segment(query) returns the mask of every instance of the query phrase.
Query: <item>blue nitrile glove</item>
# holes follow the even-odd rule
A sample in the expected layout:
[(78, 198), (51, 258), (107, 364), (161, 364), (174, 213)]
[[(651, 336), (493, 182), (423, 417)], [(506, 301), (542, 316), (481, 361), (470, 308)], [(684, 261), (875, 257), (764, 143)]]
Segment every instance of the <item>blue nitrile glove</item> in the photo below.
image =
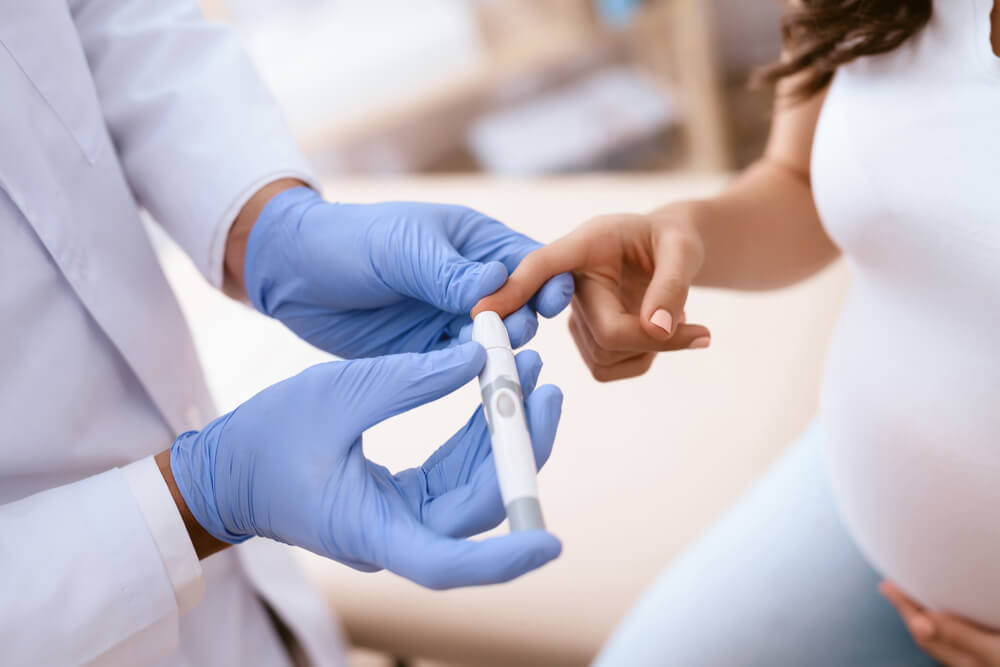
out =
[[(336, 204), (326, 202), (311, 189), (300, 187), (279, 193), (264, 208), (250, 234), (245, 261), (245, 283), (248, 296), (257, 309), (276, 318), (313, 345), (344, 358), (354, 358), (401, 352), (423, 352), (470, 340), (470, 310), (481, 299), (500, 288), (525, 255), (540, 244), (475, 211), (461, 206), (422, 203)], [(529, 304), (505, 319), (514, 347), (527, 343), (537, 329), (536, 312), (551, 318), (569, 305), (573, 289), (572, 277), (567, 273), (551, 279)]]
[[(195, 519), (215, 538), (235, 544), (255, 534), (299, 546), (367, 572), (384, 568), (433, 589), (503, 582), (540, 566), (560, 554), (560, 541), (545, 531), (532, 531), (478, 541), (460, 539), (496, 526), (505, 517), (481, 406), (469, 422), (420, 467), (394, 474), (363, 456), (362, 432), (385, 419), (450, 393), (476, 376), (485, 362), (485, 351), (475, 342), (425, 354), (407, 354), (318, 365), (267, 389), (201, 431), (182, 434), (170, 448), (170, 464), (177, 485)], [(532, 391), (542, 365), (538, 354), (527, 350), (517, 356), (519, 374), (526, 396), (526, 413), (539, 466), (550, 454), (561, 410), (562, 394), (554, 385)]]

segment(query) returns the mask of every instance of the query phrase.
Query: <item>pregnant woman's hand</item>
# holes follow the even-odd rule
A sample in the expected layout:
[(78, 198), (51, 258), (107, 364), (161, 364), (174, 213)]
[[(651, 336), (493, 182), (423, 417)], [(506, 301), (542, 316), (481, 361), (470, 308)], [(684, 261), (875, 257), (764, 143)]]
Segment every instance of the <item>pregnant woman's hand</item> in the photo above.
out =
[(963, 619), (950, 615), (928, 611), (910, 598), (892, 583), (884, 581), (879, 589), (896, 608), (917, 644), (934, 658), (951, 667), (1000, 667), (1000, 632), (993, 631)]
[(520, 264), (502, 288), (476, 305), (473, 315), (484, 310), (493, 310), (504, 316), (515, 311), (530, 300), (549, 279), (565, 272), (573, 272), (576, 283), (569, 328), (582, 355), (596, 380), (609, 381), (641, 375), (649, 369), (657, 352), (708, 347), (711, 333), (705, 327), (686, 323), (685, 306), (689, 288), (703, 261), (703, 248), (697, 233), (678, 210), (667, 208), (650, 215), (624, 214), (601, 216), (590, 221), (563, 238), (528, 255)]

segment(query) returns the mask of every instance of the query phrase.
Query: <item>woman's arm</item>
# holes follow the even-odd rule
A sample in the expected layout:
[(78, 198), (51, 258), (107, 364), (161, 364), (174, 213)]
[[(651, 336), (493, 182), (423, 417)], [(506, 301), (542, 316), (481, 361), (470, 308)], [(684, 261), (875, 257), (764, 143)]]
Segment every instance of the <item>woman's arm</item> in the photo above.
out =
[[(826, 91), (794, 104), (779, 93), (777, 111), (765, 155), (715, 198), (671, 204), (649, 214), (622, 214), (597, 217), (568, 235), (526, 257), (499, 291), (479, 302), (472, 314), (491, 309), (505, 316), (523, 306), (550, 277), (572, 270), (576, 286), (570, 328), (583, 357), (597, 380), (614, 380), (641, 374), (648, 369), (657, 351), (708, 347), (711, 333), (704, 327), (685, 323), (684, 307), (691, 284), (746, 289), (765, 289), (788, 285), (815, 273), (833, 260), (839, 252), (824, 231), (812, 198), (809, 169), (813, 137)], [(795, 86), (794, 78), (781, 85)]]
[(823, 228), (813, 200), (810, 178), (810, 161), (815, 128), (826, 94), (825, 90), (795, 105), (779, 96), (770, 138), (764, 156), (748, 168), (725, 190), (714, 198), (667, 206), (653, 213), (652, 217), (685, 217), (696, 231), (704, 250), (704, 261), (693, 282), (697, 285), (746, 289), (767, 289), (788, 285), (808, 277), (826, 266), (839, 254)]

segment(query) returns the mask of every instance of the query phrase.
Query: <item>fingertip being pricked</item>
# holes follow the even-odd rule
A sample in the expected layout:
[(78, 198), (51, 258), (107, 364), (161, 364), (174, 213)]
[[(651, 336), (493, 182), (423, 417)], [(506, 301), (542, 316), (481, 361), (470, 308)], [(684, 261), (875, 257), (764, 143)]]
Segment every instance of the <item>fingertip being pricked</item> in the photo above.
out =
[(527, 302), (528, 297), (521, 299), (517, 285), (508, 279), (507, 283), (498, 290), (480, 300), (473, 308), (470, 314), (473, 318), (480, 313), (486, 311), (494, 311), (504, 319), (515, 312)]

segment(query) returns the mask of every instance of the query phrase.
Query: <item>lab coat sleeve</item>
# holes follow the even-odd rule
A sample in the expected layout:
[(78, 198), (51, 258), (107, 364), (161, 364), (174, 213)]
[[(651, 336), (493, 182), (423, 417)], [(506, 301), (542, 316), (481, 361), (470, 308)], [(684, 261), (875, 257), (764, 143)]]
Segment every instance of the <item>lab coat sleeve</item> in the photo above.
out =
[(222, 282), (225, 245), (229, 228), (243, 204), (262, 186), (280, 177), (295, 177), (317, 186), (276, 104), (255, 71), (231, 27), (205, 21), (194, 0), (68, 0), (87, 57), (108, 128), (136, 198), (193, 259), (206, 278), (218, 288)]
[(194, 552), (180, 519), (169, 492), (151, 458), (120, 469), (116, 469), (0, 506), (0, 652), (4, 665), (55, 664), (146, 664), (169, 655), (178, 646), (180, 607), (194, 605), (200, 596), (202, 575)]

